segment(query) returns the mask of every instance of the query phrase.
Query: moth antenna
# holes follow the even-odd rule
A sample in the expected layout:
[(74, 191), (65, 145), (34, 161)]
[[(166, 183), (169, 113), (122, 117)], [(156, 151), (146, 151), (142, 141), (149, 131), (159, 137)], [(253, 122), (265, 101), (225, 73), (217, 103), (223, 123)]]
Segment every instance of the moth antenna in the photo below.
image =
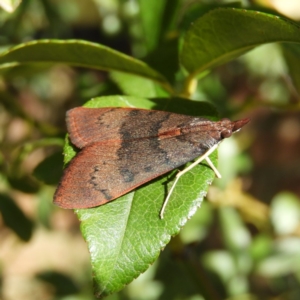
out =
[(211, 168), (212, 168), (218, 178), (221, 178), (221, 174), (219, 172), (215, 167), (209, 158), (209, 155), (217, 149), (218, 145), (219, 144), (215, 144), (215, 145), (208, 150), (208, 151), (201, 156), (195, 161), (190, 165), (183, 170), (177, 173), (175, 180), (163, 204), (162, 208), (160, 212), (160, 218), (163, 219), (164, 212), (167, 204), (174, 189), (180, 177), (200, 163), (201, 161), (206, 160)]

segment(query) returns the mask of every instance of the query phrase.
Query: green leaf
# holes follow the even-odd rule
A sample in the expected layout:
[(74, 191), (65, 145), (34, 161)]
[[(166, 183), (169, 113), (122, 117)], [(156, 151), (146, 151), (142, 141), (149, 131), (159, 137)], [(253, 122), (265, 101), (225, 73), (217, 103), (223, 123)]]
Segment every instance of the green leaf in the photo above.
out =
[(196, 257), (195, 260), (199, 257), (193, 253), (195, 251), (192, 247), (183, 249), (188, 253), (184, 260), (180, 259), (169, 259), (174, 256), (174, 252), (170, 251), (170, 247), (163, 251), (160, 256), (158, 265), (155, 276), (155, 280), (161, 283), (164, 288), (161, 295), (158, 299), (187, 299), (192, 300), (213, 299), (217, 298), (206, 298), (195, 295), (204, 294), (206, 287), (203, 290), (201, 285), (206, 283), (202, 283), (198, 281), (197, 274), (193, 273), (193, 268), (199, 269), (195, 265), (195, 261), (191, 257), (192, 255)]
[(70, 277), (64, 274), (60, 273), (56, 271), (46, 271), (38, 273), (37, 273), (35, 277), (40, 280), (43, 281), (52, 287), (55, 291), (55, 296), (57, 297), (61, 297), (69, 295), (73, 295), (79, 292), (80, 291), (78, 286), (73, 281)]
[(229, 61), (262, 44), (274, 42), (283, 42), (300, 43), (299, 25), (287, 19), (277, 16), (256, 11), (242, 9), (228, 8), (220, 8), (211, 11), (200, 18), (192, 24), (185, 37), (180, 58), (182, 66), (190, 73), (190, 77), (194, 77), (205, 70), (209, 69)]
[(193, 22), (203, 15), (207, 13), (211, 10), (218, 8), (230, 7), (241, 8), (241, 2), (217, 3), (218, 2), (210, 3), (205, 3), (198, 1), (196, 2), (192, 2), (187, 8), (181, 20), (179, 25), (180, 29), (185, 31), (186, 30), (190, 27), (191, 23)]
[(176, 75), (179, 69), (178, 54), (178, 40), (176, 37), (165, 42), (160, 43), (160, 45), (146, 57), (145, 56), (145, 61), (151, 66), (157, 70), (167, 78), (169, 82), (174, 83)]
[(292, 79), (294, 85), (298, 92), (299, 95), (300, 93), (300, 74), (299, 70), (300, 60), (300, 46), (295, 44), (284, 44), (282, 45), (283, 53), (284, 57), (288, 67), (289, 73)]
[(166, 40), (166, 36), (168, 35), (170, 30), (176, 30), (177, 25), (176, 22), (177, 16), (179, 12), (181, 4), (181, 0), (165, 0), (155, 1), (143, 0), (139, 0), (140, 16), (140, 20), (143, 31), (143, 35), (144, 43), (147, 49), (148, 54), (153, 52), (157, 50), (157, 46), (161, 46), (161, 42)]
[(0, 212), (3, 220), (6, 226), (12, 229), (22, 240), (27, 241), (29, 240), (32, 234), (33, 228), (33, 224), (32, 222), (23, 212), (17, 205), (12, 198), (5, 194), (1, 193), (0, 196)]
[(6, 51), (0, 55), (0, 69), (5, 68), (18, 66), (22, 64), (35, 63), (45, 63), (49, 64), (56, 63), (63, 63), (71, 65), (104, 70), (115, 70), (129, 73), (137, 75), (156, 81), (168, 89), (169, 87), (167, 82), (162, 75), (141, 61), (133, 58), (122, 53), (105, 46), (98, 44), (80, 40), (40, 40), (21, 44)]
[(166, 4), (166, 0), (154, 1), (143, 0), (139, 0), (140, 12), (140, 19), (141, 19), (144, 36), (146, 46), (149, 51), (153, 50), (156, 46), (159, 40), (161, 28), (163, 14), (164, 8)]
[(164, 12), (162, 20), (161, 33), (161, 39), (166, 38), (166, 35), (169, 35), (171, 30), (177, 30), (178, 24), (178, 16), (180, 15), (182, 7), (183, 4), (181, 0), (166, 0), (166, 2), (164, 8)]
[[(81, 230), (90, 250), (94, 280), (95, 294), (105, 296), (121, 289), (149, 267), (154, 262), (173, 235), (177, 234), (180, 229), (195, 212), (200, 205), (214, 177), (214, 173), (206, 164), (201, 164), (182, 177), (177, 185), (167, 206), (164, 219), (158, 217), (167, 192), (174, 178), (175, 172), (162, 176), (119, 198), (105, 205), (94, 208), (75, 211), (81, 221)], [(214, 110), (209, 103), (197, 102), (180, 99), (163, 99), (152, 101), (143, 98), (119, 96), (111, 96), (93, 99), (87, 103), (85, 107), (93, 107), (126, 106), (153, 109), (162, 109), (163, 107), (167, 110), (195, 115), (216, 116), (211, 114)], [(66, 145), (65, 151), (67, 163), (75, 154), (70, 145)], [(216, 153), (212, 154), (211, 160), (216, 164)]]
[(42, 162), (37, 165), (33, 172), (33, 174), (36, 178), (45, 183), (50, 185), (57, 184), (62, 175), (63, 157), (61, 153), (62, 152), (57, 152), (53, 154), (44, 159)]
[(158, 95), (163, 93), (163, 91), (159, 91), (159, 86), (158, 86), (151, 80), (146, 79), (136, 75), (128, 74), (122, 72), (118, 72), (114, 71), (115, 72), (111, 72), (110, 77), (118, 86), (122, 91), (125, 95), (128, 95), (140, 97), (157, 97)]
[(39, 190), (40, 186), (39, 181), (38, 183), (33, 177), (26, 174), (18, 175), (20, 174), (9, 174), (7, 178), (7, 179), (9, 183), (12, 188), (26, 193), (35, 193)]
[(244, 250), (247, 250), (251, 242), (251, 238), (249, 233), (239, 214), (234, 208), (230, 207), (220, 207), (219, 212), (220, 220), (220, 224), (223, 232), (223, 236), (224, 242), (227, 246), (227, 247), (233, 251), (240, 252)]

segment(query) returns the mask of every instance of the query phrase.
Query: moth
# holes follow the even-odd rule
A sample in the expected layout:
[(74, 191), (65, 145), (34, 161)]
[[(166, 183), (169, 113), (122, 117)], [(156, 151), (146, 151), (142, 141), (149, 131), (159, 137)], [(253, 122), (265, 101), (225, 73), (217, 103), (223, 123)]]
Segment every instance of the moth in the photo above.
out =
[(197, 160), (178, 174), (161, 210), (160, 216), (162, 219), (166, 205), (177, 182), (182, 175), (202, 161), (206, 160), (217, 176), (221, 176), (208, 157), (218, 146), (221, 141), (240, 130), (250, 119), (244, 119), (237, 121), (232, 121), (225, 119), (216, 122), (203, 118), (162, 111), (128, 108), (109, 107), (105, 108), (90, 108), (78, 107), (68, 111), (66, 115), (67, 130), (72, 144), (81, 149), (66, 168), (54, 196), (54, 203), (63, 208), (69, 209), (88, 208), (102, 205), (119, 197), (129, 192), (147, 182), (163, 174), (179, 167), (197, 158)]

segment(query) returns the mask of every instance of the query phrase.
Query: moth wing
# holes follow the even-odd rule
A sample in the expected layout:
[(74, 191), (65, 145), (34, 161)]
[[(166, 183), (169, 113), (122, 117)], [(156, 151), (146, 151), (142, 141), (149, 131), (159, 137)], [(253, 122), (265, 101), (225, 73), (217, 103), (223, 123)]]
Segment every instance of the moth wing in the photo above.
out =
[(199, 156), (208, 150), (206, 146), (198, 147), (191, 147), (188, 135), (184, 138), (173, 137), (160, 140), (156, 138), (142, 139), (133, 141), (126, 143), (96, 143), (86, 147), (78, 153), (66, 169), (54, 197), (54, 203), (64, 208), (87, 208), (101, 205), (121, 196), (141, 185), (171, 170), (188, 162)]
[(174, 132), (178, 131), (178, 124), (183, 125), (193, 121), (194, 117), (166, 112), (132, 108), (118, 108), (114, 107), (106, 108), (90, 108), (78, 107), (68, 111), (66, 118), (68, 133), (73, 144), (79, 148), (99, 142), (112, 143), (117, 143), (121, 141), (157, 136), (166, 132)]
[[(116, 169), (109, 170), (110, 162), (117, 160), (116, 153), (118, 146), (116, 145), (99, 145), (97, 143), (86, 147), (77, 154), (71, 161), (64, 171), (64, 173), (55, 193), (54, 198), (54, 203), (63, 208), (85, 208), (92, 207), (104, 204), (110, 200), (108, 192), (113, 188), (108, 181), (109, 173), (111, 172), (115, 173)], [(101, 182), (105, 183), (105, 187), (101, 188)]]
[(72, 143), (79, 148), (83, 148), (87, 145), (107, 140), (118, 140), (118, 131), (122, 123), (123, 113), (118, 112), (117, 108), (93, 108), (77, 107), (66, 112), (66, 120), (68, 132)]

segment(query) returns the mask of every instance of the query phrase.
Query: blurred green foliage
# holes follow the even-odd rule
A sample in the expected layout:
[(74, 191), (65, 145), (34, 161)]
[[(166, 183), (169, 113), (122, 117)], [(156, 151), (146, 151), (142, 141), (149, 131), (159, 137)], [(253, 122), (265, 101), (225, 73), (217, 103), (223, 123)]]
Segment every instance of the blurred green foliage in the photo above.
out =
[[(67, 109), (82, 105), (91, 98), (110, 95), (126, 95), (147, 98), (187, 97), (195, 101), (207, 101), (216, 107), (221, 117), (238, 118), (249, 116), (253, 121), (241, 133), (223, 142), (219, 148), (219, 170), (224, 178), (215, 181), (201, 207), (178, 235), (174, 237), (155, 263), (143, 274), (119, 292), (106, 299), (299, 299), (300, 295), (300, 193), (299, 188), (300, 170), (299, 61), (299, 24), (282, 16), (268, 1), (253, 1), (121, 0), (50, 0), (28, 0), (24, 1), (0, 1), (3, 8), (0, 12), (1, 33), (0, 80), (0, 274), (1, 278), (0, 295), (4, 299), (93, 299), (92, 279), (87, 248), (82, 240), (78, 222), (73, 213), (53, 207), (51, 201), (62, 168), (62, 148), (66, 131), (64, 117)], [(63, 41), (32, 44), (38, 48), (29, 48), (27, 42), (42, 39), (58, 39)], [(62, 43), (67, 39), (77, 40), (68, 48)], [(21, 46), (9, 52), (11, 46)], [(181, 112), (188, 109), (182, 105)]]

